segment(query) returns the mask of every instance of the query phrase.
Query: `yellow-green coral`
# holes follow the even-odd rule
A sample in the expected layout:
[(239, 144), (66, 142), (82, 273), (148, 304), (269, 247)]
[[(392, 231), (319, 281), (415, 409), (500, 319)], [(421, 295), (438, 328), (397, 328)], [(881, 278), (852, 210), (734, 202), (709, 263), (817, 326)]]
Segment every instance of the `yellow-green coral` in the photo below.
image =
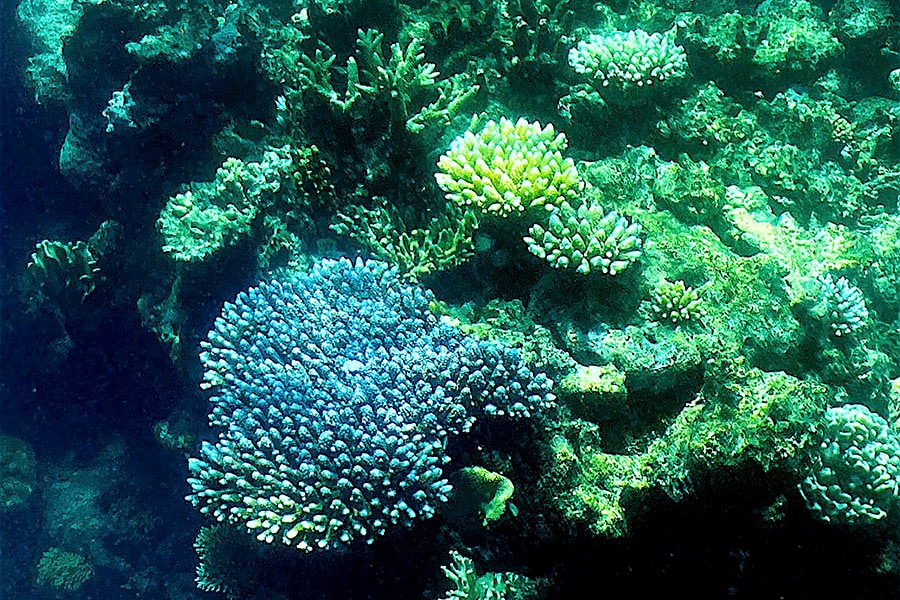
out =
[(517, 513), (516, 509), (509, 501), (514, 492), (514, 486), (511, 480), (503, 475), (478, 466), (465, 468), (460, 471), (460, 480), (454, 489), (454, 502), (461, 504), (460, 508), (465, 508), (471, 505), (477, 505), (477, 510), (483, 517), (482, 526), (487, 526), (501, 517), (509, 506), (513, 516)]
[(491, 120), (477, 133), (473, 131), (478, 122), (475, 117), (469, 130), (454, 140), (450, 148), (437, 162), (441, 171), (435, 175), (438, 184), (445, 192), (448, 199), (464, 207), (474, 207), (487, 214), (506, 217), (535, 209), (551, 210), (565, 201), (576, 198), (581, 188), (581, 181), (572, 159), (562, 157), (568, 143), (563, 133), (557, 134), (551, 124), (542, 127), (539, 122), (530, 123), (522, 118), (515, 123), (503, 117), (498, 122)]
[(83, 555), (65, 551), (57, 547), (53, 547), (44, 552), (37, 566), (37, 584), (61, 590), (74, 591), (78, 589), (91, 578), (94, 572), (91, 564)]

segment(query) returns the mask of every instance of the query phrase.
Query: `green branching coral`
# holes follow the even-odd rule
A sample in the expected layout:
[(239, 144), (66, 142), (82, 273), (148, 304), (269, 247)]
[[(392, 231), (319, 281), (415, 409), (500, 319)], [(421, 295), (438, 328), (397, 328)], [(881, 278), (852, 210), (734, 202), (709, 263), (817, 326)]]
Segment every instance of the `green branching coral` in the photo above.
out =
[(37, 583), (57, 590), (74, 591), (78, 589), (91, 578), (94, 572), (92, 564), (83, 556), (54, 547), (44, 552), (37, 566)]
[(801, 483), (800, 489), (811, 511), (823, 520), (844, 523), (870, 523), (885, 518), (897, 505), (900, 488), (900, 439), (883, 418), (861, 405), (847, 405), (828, 409), (825, 415), (824, 438), (815, 457), (812, 473)]
[(581, 181), (572, 159), (562, 157), (568, 143), (563, 133), (557, 134), (551, 124), (542, 127), (539, 122), (530, 123), (522, 118), (515, 123), (503, 117), (497, 122), (490, 120), (476, 134), (477, 116), (467, 131), (453, 141), (450, 148), (438, 161), (439, 172), (434, 176), (449, 200), (467, 208), (474, 208), (486, 214), (507, 217), (536, 209), (550, 211), (565, 201), (575, 199), (581, 188)]
[(425, 220), (411, 210), (402, 211), (390, 204), (370, 209), (357, 206), (347, 206), (337, 214), (331, 228), (338, 233), (350, 236), (364, 247), (374, 256), (397, 266), (404, 275), (412, 279), (416, 279), (434, 272), (455, 267), (463, 263), (472, 255), (474, 247), (472, 237), (478, 223), (476, 214), (471, 211), (465, 211), (450, 203), (445, 210), (431, 217), (423, 227), (417, 227), (412, 224)]
[(640, 29), (591, 34), (569, 51), (568, 63), (576, 72), (589, 78), (591, 82), (602, 93), (605, 88), (624, 96), (637, 93), (644, 88), (656, 87), (665, 82), (685, 77), (688, 71), (687, 57), (683, 48), (675, 43), (676, 27), (664, 33), (649, 33)]
[(576, 209), (564, 201), (543, 223), (536, 223), (529, 230), (529, 235), (524, 239), (531, 253), (546, 260), (555, 268), (570, 269), (582, 274), (593, 272), (615, 275), (623, 271), (640, 257), (642, 248), (641, 225), (613, 211), (606, 212), (600, 206), (583, 204)]
[(659, 283), (654, 291), (652, 305), (653, 311), (658, 321), (674, 324), (678, 324), (686, 322), (696, 322), (706, 313), (699, 291), (686, 285), (681, 279), (674, 282), (664, 280)]
[[(383, 49), (383, 33), (371, 29), (358, 31), (357, 54), (347, 58), (346, 66), (340, 69), (335, 66), (336, 56), (327, 48), (317, 49), (313, 56), (300, 54), (297, 75), (297, 87), (311, 92), (339, 113), (355, 111), (364, 103), (387, 103), (392, 124), (402, 126), (410, 133), (417, 134), (434, 124), (447, 126), (462, 104), (477, 93), (478, 85), (471, 85), (461, 76), (442, 79), (434, 64), (426, 61), (423, 40), (413, 37), (405, 47), (398, 43), (392, 43), (386, 53)], [(345, 87), (341, 90), (333, 81), (333, 74), (339, 71), (343, 74)], [(274, 67), (284, 71), (284, 65), (274, 60)]]

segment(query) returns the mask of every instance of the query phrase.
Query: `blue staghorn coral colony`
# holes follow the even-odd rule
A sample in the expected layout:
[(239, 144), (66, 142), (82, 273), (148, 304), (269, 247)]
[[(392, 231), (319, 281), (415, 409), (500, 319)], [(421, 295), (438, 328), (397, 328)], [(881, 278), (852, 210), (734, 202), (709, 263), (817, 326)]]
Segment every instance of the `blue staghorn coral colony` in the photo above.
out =
[(234, 303), (227, 303), (202, 347), (201, 361), (205, 368), (204, 387), (213, 390), (211, 424), (224, 429), (215, 444), (204, 442), (200, 458), (190, 458), (191, 502), (220, 521), (240, 523), (264, 542), (280, 541), (306, 551), (339, 546), (358, 538), (370, 542), (392, 525), (432, 516), (451, 490), (445, 473), (447, 437), (468, 431), (479, 416), (527, 417), (552, 402), (551, 383), (544, 375), (534, 375), (514, 351), (470, 338), (431, 315), (432, 294), (401, 282), (396, 269), (377, 261), (324, 260), (294, 279), (266, 282), (238, 295)]

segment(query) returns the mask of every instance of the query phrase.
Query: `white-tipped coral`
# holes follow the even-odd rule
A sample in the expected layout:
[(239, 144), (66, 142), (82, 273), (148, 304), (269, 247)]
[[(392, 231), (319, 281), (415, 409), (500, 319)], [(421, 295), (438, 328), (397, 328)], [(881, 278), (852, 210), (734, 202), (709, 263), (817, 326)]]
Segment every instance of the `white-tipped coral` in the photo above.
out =
[(835, 280), (830, 273), (821, 278), (822, 294), (825, 307), (825, 317), (829, 322), (833, 335), (840, 337), (852, 334), (860, 329), (866, 324), (869, 315), (862, 292), (844, 277), (840, 277)]
[(531, 253), (546, 260), (555, 268), (574, 270), (582, 274), (593, 272), (615, 275), (623, 271), (640, 257), (643, 241), (641, 237), (641, 225), (626, 218), (613, 211), (606, 212), (600, 206), (583, 204), (576, 209), (566, 202), (550, 215), (544, 223), (536, 223), (529, 230), (529, 236), (523, 238)]
[(637, 89), (657, 85), (665, 81), (683, 77), (687, 74), (688, 66), (684, 49), (675, 43), (676, 28), (663, 33), (649, 33), (642, 30), (618, 31), (592, 34), (569, 51), (568, 62), (577, 73), (588, 76), (597, 88), (608, 88), (625, 93), (633, 92)]

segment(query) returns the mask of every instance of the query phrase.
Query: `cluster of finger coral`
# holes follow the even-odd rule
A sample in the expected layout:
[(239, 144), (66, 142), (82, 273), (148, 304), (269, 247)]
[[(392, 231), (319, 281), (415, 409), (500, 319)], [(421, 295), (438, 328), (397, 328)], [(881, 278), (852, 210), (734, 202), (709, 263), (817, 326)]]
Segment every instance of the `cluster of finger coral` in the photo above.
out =
[(556, 133), (551, 123), (542, 127), (539, 122), (530, 123), (522, 117), (515, 123), (501, 116), (500, 122), (489, 121), (477, 132), (470, 129), (453, 141), (449, 149), (438, 161), (439, 172), (435, 175), (438, 184), (450, 200), (464, 207), (474, 208), (486, 214), (506, 217), (535, 209), (551, 210), (563, 202), (575, 198), (580, 191), (581, 181), (572, 159), (562, 157), (568, 143), (563, 133)]
[(825, 415), (824, 437), (815, 460), (815, 470), (801, 483), (801, 490), (812, 512), (824, 520), (845, 523), (865, 523), (883, 519), (896, 507), (900, 485), (900, 439), (884, 418), (861, 405), (847, 405), (828, 409)]
[(587, 76), (595, 86), (625, 92), (656, 85), (666, 81), (683, 77), (687, 74), (688, 65), (685, 50), (674, 42), (677, 29), (672, 29), (663, 33), (649, 33), (640, 29), (591, 34), (569, 51), (568, 63), (577, 73)]
[(532, 373), (514, 351), (470, 338), (434, 317), (429, 308), (433, 294), (402, 282), (396, 270), (380, 262), (342, 259), (320, 261), (307, 273), (258, 285), (226, 305), (202, 346), (201, 360), (206, 369), (203, 386), (213, 391), (210, 422), (223, 429), (215, 443), (203, 443), (200, 456), (189, 459), (191, 502), (220, 521), (240, 523), (264, 542), (280, 541), (305, 551), (340, 546), (355, 540), (371, 541), (393, 524), (405, 524), (430, 516), (451, 490), (444, 472), (446, 436), (467, 431), (478, 417), (488, 415), (529, 416), (552, 400), (547, 377)]
[(643, 241), (641, 236), (642, 226), (613, 211), (604, 211), (600, 206), (583, 203), (576, 209), (566, 202), (561, 205), (542, 222), (535, 223), (529, 230), (529, 236), (523, 238), (531, 253), (547, 261), (555, 268), (570, 269), (582, 274), (597, 272), (609, 275), (615, 275), (623, 271), (641, 256)]
[(674, 282), (663, 280), (654, 291), (652, 306), (655, 315), (658, 321), (677, 324), (689, 321), (696, 321), (705, 313), (699, 291), (687, 285), (681, 279)]
[(822, 290), (822, 296), (825, 307), (825, 317), (828, 321), (832, 332), (836, 337), (846, 336), (854, 333), (865, 325), (869, 315), (864, 296), (859, 288), (853, 285), (843, 276), (836, 279), (829, 273), (820, 279)]

